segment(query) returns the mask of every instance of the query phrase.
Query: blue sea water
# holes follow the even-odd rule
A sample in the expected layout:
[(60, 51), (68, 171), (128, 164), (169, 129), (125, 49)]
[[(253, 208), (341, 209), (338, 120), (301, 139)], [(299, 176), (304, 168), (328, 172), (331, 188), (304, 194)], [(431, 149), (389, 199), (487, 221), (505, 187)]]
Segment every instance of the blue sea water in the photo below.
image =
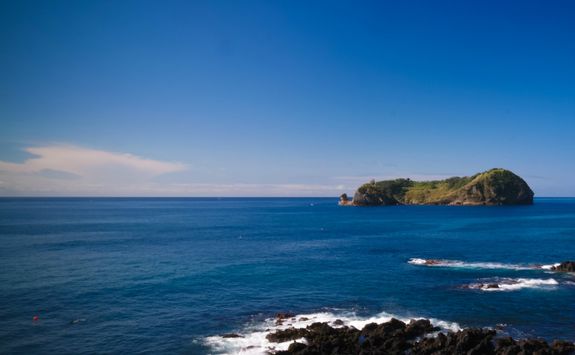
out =
[[(432, 317), (466, 326), (501, 327), (511, 335), (575, 340), (575, 276), (516, 266), (575, 260), (575, 199), (536, 199), (534, 206), (487, 207), (403, 206), (372, 208), (337, 207), (337, 199), (304, 198), (290, 199), (242, 199), (37, 198), (5, 199), (0, 200), (0, 353), (216, 353), (204, 340), (209, 336), (240, 331), (283, 310), (301, 314), (324, 311), (350, 312), (367, 317), (383, 311), (402, 316)], [(556, 280), (556, 284), (490, 292), (461, 286), (502, 279)], [(459, 260), (464, 263), (443, 267), (408, 264), (411, 258)], [(499, 268), (486, 268), (488, 262), (505, 264)]]

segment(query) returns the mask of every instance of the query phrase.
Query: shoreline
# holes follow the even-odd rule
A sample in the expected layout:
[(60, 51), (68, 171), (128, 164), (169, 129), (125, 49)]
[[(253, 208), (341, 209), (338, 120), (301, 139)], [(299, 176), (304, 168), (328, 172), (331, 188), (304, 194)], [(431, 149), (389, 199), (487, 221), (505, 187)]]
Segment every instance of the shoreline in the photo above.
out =
[(540, 349), (542, 354), (575, 355), (575, 346), (572, 340), (544, 340), (534, 337), (511, 337), (513, 330), (505, 325), (498, 325), (493, 328), (463, 327), (456, 323), (431, 318), (401, 317), (384, 312), (372, 316), (360, 317), (351, 312), (336, 313), (328, 312), (301, 314), (282, 312), (258, 324), (252, 324), (237, 332), (223, 334), (204, 338), (203, 343), (213, 354), (243, 354), (247, 355), (266, 354), (286, 355), (325, 354), (343, 355), (354, 354), (433, 354), (517, 354), (523, 351), (526, 355)]
[(371, 323), (364, 326), (361, 330), (354, 327), (344, 326), (337, 321), (332, 325), (325, 323), (314, 323), (304, 329), (295, 329), (279, 330), (268, 335), (268, 339), (279, 342), (292, 341), (286, 350), (271, 352), (277, 355), (293, 355), (330, 354), (334, 355), (363, 354), (464, 354), (472, 355), (543, 354), (569, 355), (575, 353), (575, 343), (561, 340), (555, 340), (550, 344), (544, 340), (535, 338), (519, 339), (498, 335), (498, 330), (485, 328), (467, 328), (457, 331), (441, 332), (439, 327), (435, 326), (427, 319), (412, 320), (408, 323), (393, 318), (389, 321), (384, 323)]

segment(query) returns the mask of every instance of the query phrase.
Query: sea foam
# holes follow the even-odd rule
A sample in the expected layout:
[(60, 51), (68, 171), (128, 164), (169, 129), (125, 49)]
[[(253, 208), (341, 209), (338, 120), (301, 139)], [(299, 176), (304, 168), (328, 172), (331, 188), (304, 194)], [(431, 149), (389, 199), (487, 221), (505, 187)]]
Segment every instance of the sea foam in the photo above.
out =
[(561, 265), (561, 263), (557, 263), (553, 264), (547, 265), (543, 265), (539, 268), (546, 270), (550, 270)]
[(465, 288), (474, 289), (490, 292), (515, 291), (527, 288), (532, 289), (553, 289), (560, 283), (553, 278), (545, 279), (519, 278), (496, 278), (494, 279), (489, 279), (483, 280), (483, 282), (466, 285)]
[[(269, 318), (261, 322), (245, 326), (244, 328), (234, 333), (240, 337), (209, 336), (201, 341), (207, 346), (216, 354), (229, 354), (258, 355), (283, 350), (287, 350), (292, 341), (280, 343), (273, 343), (265, 339), (267, 335), (276, 331), (291, 328), (304, 328), (316, 322), (324, 322), (335, 328), (345, 326), (349, 326), (361, 329), (366, 325), (370, 323), (383, 323), (395, 318), (407, 323), (412, 319), (424, 319), (420, 317), (408, 318), (394, 315), (384, 312), (368, 317), (357, 316), (355, 312), (318, 312), (320, 313), (300, 314), (292, 318), (284, 320), (281, 324), (276, 324), (276, 318)], [(456, 323), (429, 318), (432, 324), (440, 328), (440, 331), (457, 331), (462, 328)], [(341, 320), (341, 323), (334, 324), (334, 320)], [(306, 343), (303, 338), (296, 341)]]
[(541, 265), (533, 265), (517, 264), (493, 262), (468, 262), (456, 260), (436, 259), (432, 259), (412, 258), (408, 260), (409, 264), (433, 267), (469, 268), (472, 269), (496, 269), (519, 270), (535, 270), (540, 269), (547, 270), (551, 270), (553, 266), (557, 266), (559, 264)]

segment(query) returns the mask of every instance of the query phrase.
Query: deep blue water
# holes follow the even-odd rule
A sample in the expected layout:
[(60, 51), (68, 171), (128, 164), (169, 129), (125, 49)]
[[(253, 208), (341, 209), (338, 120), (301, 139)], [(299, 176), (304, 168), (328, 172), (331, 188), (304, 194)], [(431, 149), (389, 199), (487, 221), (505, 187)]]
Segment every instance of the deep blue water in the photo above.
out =
[[(241, 329), (246, 323), (262, 320), (284, 310), (307, 314), (325, 309), (352, 310), (363, 316), (385, 311), (395, 314), (433, 317), (469, 326), (494, 326), (502, 322), (513, 335), (575, 340), (575, 276), (531, 270), (429, 267), (407, 264), (410, 257), (518, 264), (540, 263), (549, 264), (575, 258), (575, 199), (537, 199), (533, 206), (501, 207), (464, 207), (406, 206), (371, 208), (338, 207), (335, 199), (0, 199), (0, 353), (91, 353), (95, 352), (208, 353), (212, 350), (201, 344), (203, 337)], [(556, 279), (557, 286), (500, 292), (463, 289), (462, 285), (493, 277)]]

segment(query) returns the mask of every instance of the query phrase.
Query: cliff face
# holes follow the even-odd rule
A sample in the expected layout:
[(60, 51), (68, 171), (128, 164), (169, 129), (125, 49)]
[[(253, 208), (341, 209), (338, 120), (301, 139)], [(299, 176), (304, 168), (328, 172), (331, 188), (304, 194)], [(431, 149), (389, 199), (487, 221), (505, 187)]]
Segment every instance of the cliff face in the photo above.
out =
[(468, 177), (454, 177), (444, 180), (416, 182), (409, 179), (403, 179), (389, 180), (376, 182), (372, 181), (359, 187), (355, 193), (352, 201), (348, 200), (346, 195), (346, 201), (340, 200), (340, 204), (344, 205), (365, 206), (376, 206), (405, 204), (436, 205), (506, 205), (533, 204), (533, 192), (523, 179), (510, 171), (503, 169), (493, 169)]

